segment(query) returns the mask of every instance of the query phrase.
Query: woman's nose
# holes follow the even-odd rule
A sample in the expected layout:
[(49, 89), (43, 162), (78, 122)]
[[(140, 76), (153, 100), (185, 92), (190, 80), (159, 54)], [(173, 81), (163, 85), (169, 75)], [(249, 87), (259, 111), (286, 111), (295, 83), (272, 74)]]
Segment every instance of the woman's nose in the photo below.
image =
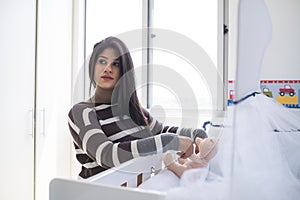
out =
[(106, 72), (112, 72), (112, 63), (108, 63), (104, 70)]

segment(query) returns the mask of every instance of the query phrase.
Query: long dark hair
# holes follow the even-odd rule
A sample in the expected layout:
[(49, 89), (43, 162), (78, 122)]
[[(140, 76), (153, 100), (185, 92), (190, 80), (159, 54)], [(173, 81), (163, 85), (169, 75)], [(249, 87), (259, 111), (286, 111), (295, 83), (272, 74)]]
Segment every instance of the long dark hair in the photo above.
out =
[(96, 87), (96, 83), (94, 79), (94, 71), (98, 56), (107, 48), (111, 48), (115, 50), (117, 54), (120, 67), (120, 78), (113, 91), (111, 103), (116, 105), (118, 107), (112, 106), (113, 110), (113, 114), (122, 116), (127, 115), (131, 117), (134, 123), (144, 126), (148, 125), (137, 96), (135, 82), (134, 67), (132, 59), (128, 49), (124, 42), (119, 39), (115, 37), (109, 37), (95, 44), (89, 63), (89, 72), (90, 84), (89, 91), (91, 91), (92, 86)]

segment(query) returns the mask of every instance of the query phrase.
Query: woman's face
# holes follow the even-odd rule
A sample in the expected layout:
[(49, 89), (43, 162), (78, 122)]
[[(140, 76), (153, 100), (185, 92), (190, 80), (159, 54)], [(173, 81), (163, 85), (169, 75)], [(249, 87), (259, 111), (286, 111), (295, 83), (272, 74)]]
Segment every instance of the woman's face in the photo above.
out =
[(101, 53), (99, 55), (96, 62), (95, 66), (94, 79), (96, 83), (96, 86), (102, 89), (109, 90), (113, 90), (116, 84), (120, 77), (120, 64), (118, 60), (117, 59), (117, 55), (115, 50), (111, 48), (107, 48)]

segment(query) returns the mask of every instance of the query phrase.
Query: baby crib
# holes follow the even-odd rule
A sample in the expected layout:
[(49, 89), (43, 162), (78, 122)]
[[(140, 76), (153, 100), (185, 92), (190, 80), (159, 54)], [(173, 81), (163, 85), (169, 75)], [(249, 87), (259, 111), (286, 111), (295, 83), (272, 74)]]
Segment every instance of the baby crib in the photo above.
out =
[(160, 200), (165, 199), (165, 193), (163, 192), (142, 189), (138, 188), (140, 184), (149, 179), (159, 172), (163, 166), (161, 156), (156, 155), (154, 156), (140, 157), (126, 162), (117, 167), (112, 168), (87, 179), (77, 180), (62, 179), (58, 178), (52, 180), (50, 184), (49, 195), (50, 193), (50, 200), (97, 200), (101, 199), (110, 200), (122, 199), (135, 200)]

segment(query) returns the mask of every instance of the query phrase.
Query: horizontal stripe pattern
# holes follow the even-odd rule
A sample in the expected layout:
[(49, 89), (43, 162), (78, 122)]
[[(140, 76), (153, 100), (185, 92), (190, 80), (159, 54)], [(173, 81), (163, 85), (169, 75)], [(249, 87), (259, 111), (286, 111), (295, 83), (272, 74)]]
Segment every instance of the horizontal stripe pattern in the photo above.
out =
[(119, 132), (113, 135), (108, 137), (108, 139), (112, 141), (116, 141), (117, 140), (133, 134), (134, 133), (135, 133), (143, 129), (142, 127), (135, 127), (133, 128)]
[[(105, 125), (120, 121), (120, 117), (118, 116), (110, 118), (103, 120), (99, 120), (99, 122), (102, 126)], [(130, 119), (130, 117), (128, 116), (124, 116), (123, 119)]]
[(168, 150), (178, 150), (179, 143), (178, 142), (177, 135), (186, 135), (189, 131), (189, 138), (200, 134), (195, 130), (179, 129), (173, 126), (165, 126), (153, 118), (146, 109), (142, 109), (148, 121), (149, 127), (140, 126), (136, 126), (131, 120), (130, 116), (113, 116), (112, 111), (112, 105), (106, 104), (97, 104), (82, 102), (73, 106), (69, 113), (68, 125), (73, 139), (76, 152), (76, 158), (82, 164), (82, 169), (79, 176), (83, 178), (87, 178), (108, 168), (120, 165), (122, 163), (128, 160), (136, 157), (149, 155), (157, 153), (162, 153)]
[(111, 143), (108, 141), (107, 141), (103, 143), (97, 148), (96, 155), (96, 159), (97, 163), (102, 163), (102, 157), (101, 157), (103, 149), (109, 144)]
[(93, 110), (89, 108), (85, 109), (84, 109), (82, 113), (82, 117), (84, 122), (85, 127), (86, 126), (91, 124), (91, 122), (89, 118), (89, 113)]
[(97, 162), (88, 162), (90, 163), (85, 163), (83, 166), (83, 167), (88, 168), (94, 168), (100, 165), (97, 164)]
[(72, 129), (76, 132), (75, 133), (79, 134), (80, 129), (76, 126), (70, 118), (69, 116), (68, 119), (68, 123), (71, 128)]
[(85, 133), (82, 141), (83, 145), (82, 144), (83, 151), (86, 151), (87, 145), (89, 138), (95, 134), (103, 132), (99, 129), (92, 129), (90, 130), (89, 130)]
[(131, 150), (133, 157), (134, 158), (135, 158), (139, 157), (139, 153), (137, 147), (137, 140), (135, 140), (131, 142)]
[(163, 148), (162, 144), (161, 137), (155, 136), (154, 139), (155, 139), (155, 143), (157, 151), (157, 153), (163, 153)]
[(113, 162), (114, 166), (119, 166), (120, 164), (120, 162), (118, 156), (118, 144), (120, 143), (117, 143), (113, 145), (113, 150), (112, 154)]

